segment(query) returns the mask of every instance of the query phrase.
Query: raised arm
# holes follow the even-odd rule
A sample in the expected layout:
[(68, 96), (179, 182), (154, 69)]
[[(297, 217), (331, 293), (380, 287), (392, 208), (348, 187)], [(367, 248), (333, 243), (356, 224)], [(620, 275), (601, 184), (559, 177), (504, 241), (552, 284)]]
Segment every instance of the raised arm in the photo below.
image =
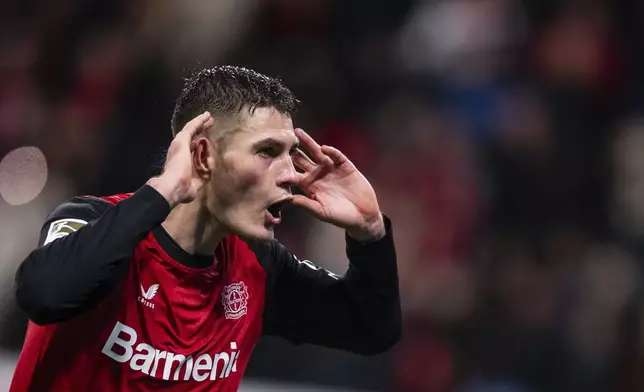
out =
[(30, 253), (20, 266), (16, 275), (16, 295), (19, 306), (24, 310), (32, 321), (40, 325), (66, 320), (95, 306), (117, 286), (127, 269), (134, 248), (153, 227), (163, 221), (169, 210), (168, 202), (150, 186), (144, 186), (131, 197), (114, 206), (100, 199), (86, 198), (75, 198), (61, 205), (51, 213), (42, 229), (38, 247)]
[(344, 277), (335, 276), (307, 261), (301, 261), (279, 244), (273, 242), (270, 259), (276, 264), (274, 277), (269, 283), (266, 332), (283, 336), (294, 342), (309, 342), (366, 354), (377, 353), (387, 349), (399, 339), (401, 331), (401, 316), (395, 248), (389, 220), (381, 213), (374, 189), (367, 180), (343, 153), (330, 146), (321, 146), (300, 128), (294, 131), (307, 154), (299, 150), (292, 160), (301, 171), (297, 184), (305, 195), (294, 195), (293, 204), (302, 207), (319, 219), (337, 226), (346, 231), (347, 255), (351, 266)]
[(76, 198), (62, 205), (50, 214), (43, 228), (39, 244), (20, 265), (16, 275), (16, 295), (18, 304), (36, 324), (47, 324), (67, 320), (95, 306), (116, 287), (125, 273), (135, 247), (156, 225), (162, 223), (175, 205), (193, 200), (200, 188), (200, 182), (194, 179), (191, 148), (192, 139), (199, 131), (212, 125), (212, 116), (207, 112), (189, 122), (170, 144), (163, 175), (151, 180), (129, 198), (113, 206), (95, 198)]
[(344, 277), (337, 276), (307, 260), (300, 260), (282, 245), (275, 241), (264, 244), (262, 248), (257, 250), (260, 257), (263, 251), (267, 260), (268, 281), (264, 333), (282, 337), (296, 344), (309, 343), (366, 355), (376, 354), (386, 351), (399, 340), (401, 333), (401, 313), (395, 248), (390, 221), (385, 218), (386, 234), (379, 240), (369, 243), (361, 243), (346, 235), (346, 252), (350, 262), (348, 270)]

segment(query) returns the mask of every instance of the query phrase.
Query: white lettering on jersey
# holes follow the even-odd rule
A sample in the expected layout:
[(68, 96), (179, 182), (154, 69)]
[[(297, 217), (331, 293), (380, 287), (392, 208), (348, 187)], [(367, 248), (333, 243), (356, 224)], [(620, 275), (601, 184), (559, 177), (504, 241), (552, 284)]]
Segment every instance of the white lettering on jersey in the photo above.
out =
[(67, 218), (54, 221), (50, 224), (46, 238), (43, 245), (47, 245), (55, 240), (66, 236), (78, 230), (89, 223), (83, 220), (70, 218)]
[(156, 349), (147, 343), (140, 343), (136, 345), (138, 334), (134, 329), (117, 321), (101, 352), (119, 363), (128, 363), (132, 370), (141, 372), (152, 377), (167, 380), (182, 380), (187, 381), (191, 379), (202, 382), (208, 379), (213, 380), (220, 378), (228, 378), (232, 372), (237, 372), (236, 364), (239, 354), (236, 342), (230, 342), (231, 353), (225, 352), (216, 353), (212, 356), (206, 352), (193, 359), (192, 355), (187, 356)]

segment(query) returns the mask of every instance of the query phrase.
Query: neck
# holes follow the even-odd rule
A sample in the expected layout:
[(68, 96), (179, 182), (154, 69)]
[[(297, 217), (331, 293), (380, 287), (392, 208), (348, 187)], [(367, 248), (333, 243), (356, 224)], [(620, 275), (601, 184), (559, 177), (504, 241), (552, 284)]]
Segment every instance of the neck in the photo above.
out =
[(190, 203), (180, 204), (173, 209), (162, 224), (162, 226), (170, 236), (182, 249), (191, 254), (209, 255), (214, 253), (215, 249), (220, 241), (224, 239), (227, 234), (227, 230), (215, 219), (205, 206), (204, 200), (198, 198)]

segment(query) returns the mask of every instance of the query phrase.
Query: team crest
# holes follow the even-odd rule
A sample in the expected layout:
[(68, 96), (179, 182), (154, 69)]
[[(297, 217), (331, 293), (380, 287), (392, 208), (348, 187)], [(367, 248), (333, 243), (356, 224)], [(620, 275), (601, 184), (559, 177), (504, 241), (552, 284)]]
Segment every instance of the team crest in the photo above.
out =
[(222, 302), (224, 309), (226, 319), (238, 319), (247, 313), (247, 303), (249, 296), (247, 286), (242, 281), (224, 286), (222, 292)]

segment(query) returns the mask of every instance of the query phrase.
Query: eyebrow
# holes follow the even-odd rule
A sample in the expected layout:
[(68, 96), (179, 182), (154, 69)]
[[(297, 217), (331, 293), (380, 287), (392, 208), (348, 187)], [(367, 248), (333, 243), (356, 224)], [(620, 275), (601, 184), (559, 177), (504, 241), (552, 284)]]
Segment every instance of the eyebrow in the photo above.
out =
[[(282, 147), (286, 147), (286, 143), (282, 140), (271, 137), (267, 137), (269, 138), (262, 139), (254, 143), (253, 145), (255, 148), (265, 146), (274, 145), (278, 145)], [(300, 143), (298, 139), (296, 142), (294, 142), (291, 148), (299, 148)]]

